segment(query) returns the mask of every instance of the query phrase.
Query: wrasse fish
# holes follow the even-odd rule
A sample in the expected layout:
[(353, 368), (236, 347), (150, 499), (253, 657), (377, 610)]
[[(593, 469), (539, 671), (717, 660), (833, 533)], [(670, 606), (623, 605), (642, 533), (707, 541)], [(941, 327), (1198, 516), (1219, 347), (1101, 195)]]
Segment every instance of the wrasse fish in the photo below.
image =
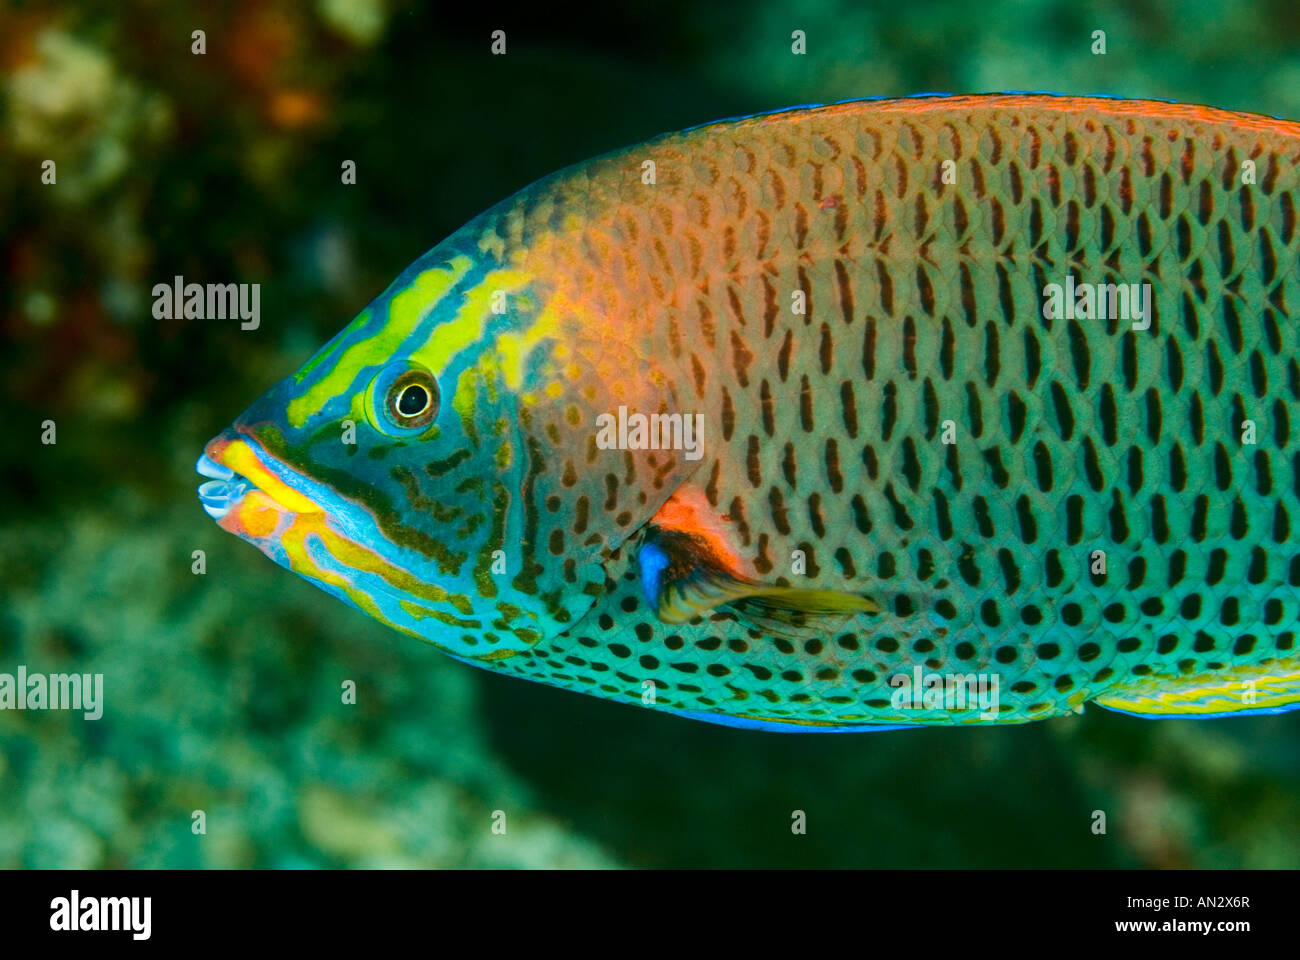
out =
[(1008, 94), (849, 102), (724, 121), (669, 135), (559, 171), (483, 213), (412, 264), (345, 329), (205, 446), (201, 501), (220, 526), (345, 602), (468, 663), (581, 692), (731, 726), (790, 731), (855, 731), (932, 724), (1018, 723), (1082, 710), (1086, 702), (1147, 716), (1273, 713), (1299, 707), (1300, 425), (1290, 422), (1300, 391), (1296, 323), (1300, 316), (1300, 123), (1161, 102)]

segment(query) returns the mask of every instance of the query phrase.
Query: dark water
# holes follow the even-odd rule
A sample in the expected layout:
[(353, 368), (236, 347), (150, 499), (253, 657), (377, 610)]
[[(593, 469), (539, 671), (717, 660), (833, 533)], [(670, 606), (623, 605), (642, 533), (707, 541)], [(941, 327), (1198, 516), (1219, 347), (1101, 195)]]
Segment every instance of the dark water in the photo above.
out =
[[(1300, 866), (1300, 717), (1143, 721), (1103, 712), (1003, 730), (925, 730), (855, 736), (780, 736), (708, 727), (474, 671), (350, 611), (215, 527), (197, 506), (192, 466), (202, 444), (269, 384), (294, 369), (419, 254), (485, 207), (554, 168), (673, 128), (792, 104), (927, 91), (1045, 90), (1173, 99), (1300, 118), (1300, 8), (1291, 2), (1041, 2), (686, 5), (654, 1), (570, 16), (542, 4), (525, 17), (441, 13), (428, 5), (331, 0), (319, 3), (176, 4), (20, 5), (0, 10), (0, 303), (5, 424), (0, 431), (0, 670), (103, 673), (104, 714), (0, 711), (0, 866)], [(237, 321), (154, 320), (151, 287), (180, 274), (188, 281), (261, 283), (261, 327), (242, 332)], [(507, 55), (489, 55), (490, 31), (507, 30)], [(807, 55), (790, 54), (793, 30), (807, 32)], [(807, 835), (790, 833), (794, 810), (807, 813)], [(40, 443), (43, 421), (56, 422), (57, 444)], [(194, 29), (206, 31), (206, 54), (190, 52)], [(1091, 54), (1094, 30), (1106, 31), (1106, 55)], [(44, 160), (56, 162), (57, 183), (40, 183)], [(339, 182), (346, 160), (356, 162), (356, 185)], [(340, 703), (346, 680), (357, 685), (357, 705)], [(192, 573), (192, 551), (205, 550), (206, 574)], [(493, 811), (505, 811), (507, 834), (492, 834)], [(1106, 813), (1107, 833), (1093, 834), (1094, 810)], [(207, 833), (190, 829), (201, 809)]]

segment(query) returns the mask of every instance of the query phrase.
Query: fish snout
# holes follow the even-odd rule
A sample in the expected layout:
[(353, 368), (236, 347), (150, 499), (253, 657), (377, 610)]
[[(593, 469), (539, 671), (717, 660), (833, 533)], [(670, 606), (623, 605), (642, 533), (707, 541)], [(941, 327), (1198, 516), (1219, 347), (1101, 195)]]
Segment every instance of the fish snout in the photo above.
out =
[(198, 474), (208, 479), (198, 487), (198, 496), (203, 509), (215, 520), (220, 521), (254, 484), (223, 462), (224, 453), (231, 443), (238, 439), (234, 429), (228, 428), (207, 442), (194, 467)]
[(196, 463), (196, 472), (208, 479), (198, 487), (198, 494), (202, 507), (223, 529), (251, 540), (271, 537), (295, 516), (324, 513), (320, 505), (294, 488), (280, 476), (274, 459), (266, 455), (254, 439), (239, 428), (238, 423), (210, 440)]

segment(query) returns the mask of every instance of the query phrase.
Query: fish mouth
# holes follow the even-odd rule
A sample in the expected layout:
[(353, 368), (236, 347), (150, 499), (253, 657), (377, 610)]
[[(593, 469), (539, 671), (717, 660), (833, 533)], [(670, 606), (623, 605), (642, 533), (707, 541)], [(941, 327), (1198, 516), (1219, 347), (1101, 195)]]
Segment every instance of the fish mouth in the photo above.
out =
[(195, 469), (198, 474), (211, 479), (199, 485), (198, 494), (201, 505), (207, 514), (215, 520), (220, 520), (228, 513), (233, 503), (238, 501), (253, 485), (247, 478), (212, 460), (205, 451), (196, 462)]
[(260, 451), (255, 441), (229, 430), (209, 441), (195, 465), (196, 473), (208, 479), (198, 486), (198, 497), (206, 513), (220, 524), (233, 510), (253, 500), (263, 510), (269, 509), (282, 514), (317, 514), (325, 512), (324, 507), (286, 482), (282, 475), (291, 471)]

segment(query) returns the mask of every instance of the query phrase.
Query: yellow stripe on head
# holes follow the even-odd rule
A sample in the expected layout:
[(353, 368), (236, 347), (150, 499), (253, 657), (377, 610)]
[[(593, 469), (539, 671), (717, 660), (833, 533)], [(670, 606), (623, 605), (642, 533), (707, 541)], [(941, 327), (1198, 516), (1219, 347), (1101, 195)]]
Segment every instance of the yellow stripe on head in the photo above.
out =
[(308, 418), (323, 408), (326, 403), (349, 388), (358, 371), (368, 366), (380, 365), (399, 351), (401, 345), (434, 307), (473, 268), (473, 260), (464, 256), (456, 256), (447, 265), (426, 270), (415, 277), (406, 288), (394, 294), (389, 302), (386, 320), (374, 335), (347, 348), (332, 360), (332, 367), (319, 381), (288, 403), (286, 414), (291, 426), (302, 427)]
[(512, 390), (520, 389), (523, 383), (527, 360), (532, 351), (544, 340), (558, 338), (561, 332), (561, 320), (567, 316), (574, 316), (578, 307), (566, 298), (557, 295), (551, 298), (530, 326), (517, 333), (507, 333), (498, 337), (496, 345), (499, 363), (507, 386)]
[(435, 377), (442, 377), (451, 363), (465, 348), (481, 341), (493, 315), (493, 298), (499, 293), (507, 296), (529, 284), (530, 276), (519, 270), (499, 269), (487, 273), (481, 282), (466, 290), (455, 317), (437, 326), (427, 341), (411, 353), (411, 358), (431, 371)]

